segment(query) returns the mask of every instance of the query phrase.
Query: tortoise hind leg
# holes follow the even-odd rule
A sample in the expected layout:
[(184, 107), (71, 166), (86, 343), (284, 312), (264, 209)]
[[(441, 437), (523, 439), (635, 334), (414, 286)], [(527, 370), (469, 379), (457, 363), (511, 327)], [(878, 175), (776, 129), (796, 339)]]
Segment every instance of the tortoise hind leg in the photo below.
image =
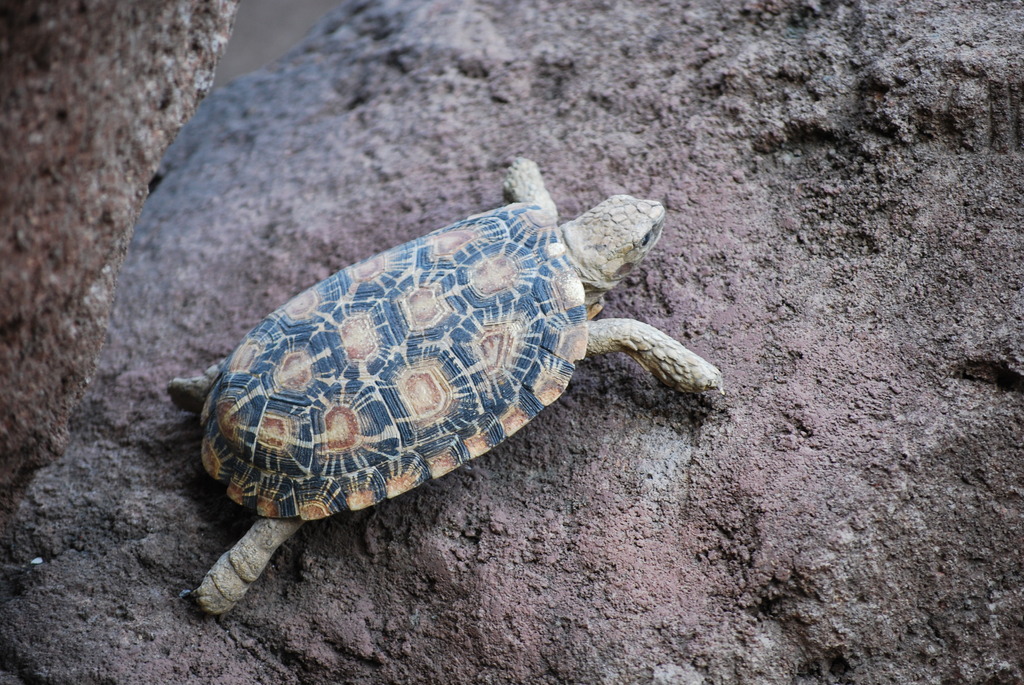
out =
[(304, 522), (301, 518), (288, 518), (282, 519), (260, 518), (230, 550), (222, 555), (206, 575), (201, 584), (192, 594), (203, 611), (209, 614), (218, 615), (227, 612), (242, 598), (252, 584), (261, 574), (277, 548), (292, 536)]
[(649, 325), (635, 320), (611, 318), (588, 322), (588, 339), (586, 356), (611, 352), (625, 352), (667, 386), (682, 392), (701, 392), (712, 389), (722, 389), (722, 374), (716, 367), (686, 348), (680, 343), (663, 332)]
[(220, 371), (222, 364), (218, 363), (208, 368), (203, 375), (189, 378), (174, 378), (168, 383), (167, 390), (173, 403), (181, 409), (194, 413), (200, 413), (207, 397)]
[(539, 205), (543, 210), (553, 215), (557, 224), (557, 207), (545, 187), (538, 165), (531, 160), (524, 158), (516, 158), (507, 171), (503, 185), (503, 195), (507, 203), (526, 203)]

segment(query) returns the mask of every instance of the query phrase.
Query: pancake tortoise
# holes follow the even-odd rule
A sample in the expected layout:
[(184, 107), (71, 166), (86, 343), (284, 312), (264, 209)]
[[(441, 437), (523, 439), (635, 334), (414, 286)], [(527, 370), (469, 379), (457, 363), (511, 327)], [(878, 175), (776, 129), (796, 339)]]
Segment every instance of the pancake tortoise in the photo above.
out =
[(680, 392), (700, 392), (721, 387), (720, 371), (659, 330), (632, 319), (597, 319), (603, 296), (638, 264), (659, 239), (666, 212), (660, 203), (617, 194), (562, 226), (535, 162), (518, 158), (507, 172), (503, 189), (508, 206), (469, 218), (350, 266), (303, 292), (259, 323), (227, 359), (196, 378), (172, 380), (168, 390), (178, 407), (203, 413), (202, 462), (209, 474), (227, 486), (227, 496), (261, 516), (243, 538), (216, 562), (193, 595), (206, 613), (219, 614), (231, 609), (259, 576), (275, 550), (306, 521), (371, 506), (449, 472), (501, 443), (562, 394), (579, 358), (614, 351), (625, 352), (666, 385)]

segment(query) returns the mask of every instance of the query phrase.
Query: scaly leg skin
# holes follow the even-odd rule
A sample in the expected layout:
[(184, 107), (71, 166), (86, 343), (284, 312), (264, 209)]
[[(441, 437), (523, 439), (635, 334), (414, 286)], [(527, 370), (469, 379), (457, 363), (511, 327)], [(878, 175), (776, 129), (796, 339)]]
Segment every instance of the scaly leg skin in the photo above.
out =
[(201, 412), (206, 399), (221, 369), (221, 364), (215, 364), (207, 369), (203, 375), (189, 378), (175, 378), (168, 383), (167, 390), (173, 403), (181, 409), (197, 414)]
[(229, 551), (222, 555), (206, 575), (200, 586), (192, 594), (202, 610), (208, 614), (218, 615), (227, 612), (241, 599), (254, 581), (259, 577), (277, 548), (292, 536), (304, 522), (301, 518), (287, 518), (283, 519), (261, 518), (255, 522), (248, 532)]
[(701, 392), (713, 389), (722, 389), (722, 373), (713, 365), (687, 349), (680, 343), (654, 327), (636, 320), (611, 318), (588, 322), (589, 332), (586, 356), (611, 352), (625, 352), (667, 386), (681, 392)]
[(543, 210), (552, 214), (557, 224), (557, 207), (545, 187), (538, 165), (531, 160), (524, 158), (516, 158), (508, 170), (503, 183), (503, 195), (507, 203), (526, 203), (539, 205)]

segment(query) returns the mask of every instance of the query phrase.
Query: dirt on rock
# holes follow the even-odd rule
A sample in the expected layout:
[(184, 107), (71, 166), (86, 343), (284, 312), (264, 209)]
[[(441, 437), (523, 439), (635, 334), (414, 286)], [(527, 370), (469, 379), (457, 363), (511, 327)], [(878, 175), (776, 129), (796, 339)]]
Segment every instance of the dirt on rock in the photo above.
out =
[[(603, 2), (380, 2), (345, 2), (281, 61), (213, 93), (168, 152), (125, 261), (106, 347), (62, 458), (38, 472), (5, 532), (0, 603), (0, 683), (627, 682), (686, 683), (1015, 683), (1024, 680), (1022, 547), (1024, 403), (1024, 4), (1017, 2)], [(663, 239), (641, 268), (607, 298), (606, 315), (635, 316), (669, 332), (724, 371), (728, 395), (677, 395), (642, 374), (627, 357), (582, 361), (565, 395), (513, 438), (457, 472), (373, 508), (306, 526), (281, 551), (241, 605), (221, 619), (207, 618), (182, 596), (252, 521), (201, 469), (199, 422), (168, 402), (165, 382), (223, 358), (251, 326), (293, 294), (357, 259), (500, 203), (502, 167), (519, 154), (538, 160), (564, 217), (620, 191), (660, 199), (669, 212)]]

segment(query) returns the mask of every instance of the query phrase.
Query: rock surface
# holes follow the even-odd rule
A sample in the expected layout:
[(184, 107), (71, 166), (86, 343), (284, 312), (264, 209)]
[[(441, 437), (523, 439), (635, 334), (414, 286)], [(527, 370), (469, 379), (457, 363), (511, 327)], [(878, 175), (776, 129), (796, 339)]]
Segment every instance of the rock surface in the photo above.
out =
[(54, 460), (66, 447), (68, 418), (92, 376), (106, 332), (118, 272), (157, 165), (173, 138), (210, 87), (217, 58), (223, 50), (237, 3), (233, 0), (210, 2), (187, 0), (142, 5), (108, 0), (73, 3), (36, 0), (0, 6), (0, 283), (0, 374), (4, 387), (0, 403), (0, 530), (34, 470)]
[[(39, 472), (6, 533), (0, 618), (0, 661), (8, 683), (299, 682), (1015, 683), (1024, 679), (1022, 551), (1024, 400), (1024, 180), (1022, 3), (780, 1), (659, 3), (382, 2), (346, 2), (283, 60), (212, 95), (172, 147), (136, 231), (97, 378), (76, 418), (66, 456)], [(347, 263), (499, 202), (501, 167), (521, 153), (539, 161), (565, 217), (619, 191), (661, 199), (669, 209), (665, 235), (642, 269), (608, 299), (607, 315), (634, 315), (672, 333), (724, 370), (729, 396), (682, 396), (656, 385), (624, 357), (582, 362), (566, 395), (507, 443), (455, 473), (372, 509), (308, 526), (286, 545), (240, 607), (220, 620), (205, 618), (180, 596), (252, 522), (200, 469), (198, 421), (172, 407), (163, 392), (167, 378), (206, 369), (271, 308)]]

